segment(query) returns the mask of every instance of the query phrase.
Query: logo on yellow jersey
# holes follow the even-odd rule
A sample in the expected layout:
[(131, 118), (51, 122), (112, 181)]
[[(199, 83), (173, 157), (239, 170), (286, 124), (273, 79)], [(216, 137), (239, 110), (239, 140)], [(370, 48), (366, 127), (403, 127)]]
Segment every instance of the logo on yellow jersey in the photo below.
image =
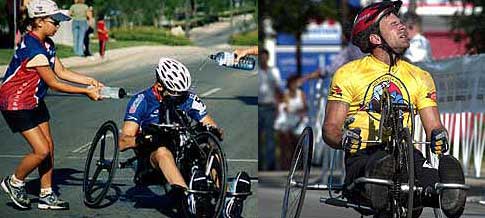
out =
[(387, 74), (375, 80), (370, 84), (368, 89), (365, 95), (366, 96), (362, 105), (361, 103), (361, 110), (366, 110), (372, 112), (380, 113), (381, 107), (380, 103), (384, 89), (388, 89), (391, 99), (392, 103), (406, 104), (407, 101), (405, 99), (402, 91), (405, 90), (404, 85), (399, 79), (391, 75)]
[(336, 97), (342, 97), (342, 89), (338, 86), (336, 85), (332, 87), (330, 95)]
[(428, 92), (426, 98), (429, 98), (435, 101), (437, 101), (437, 95), (436, 91), (433, 91), (429, 93)]

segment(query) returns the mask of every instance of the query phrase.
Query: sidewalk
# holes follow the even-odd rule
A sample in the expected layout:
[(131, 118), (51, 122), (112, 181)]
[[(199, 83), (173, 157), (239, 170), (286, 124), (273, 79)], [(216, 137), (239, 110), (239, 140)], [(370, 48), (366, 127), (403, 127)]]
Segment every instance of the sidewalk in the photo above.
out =
[[(158, 46), (138, 46), (113, 49), (107, 51), (104, 60), (100, 58), (99, 54), (89, 57), (80, 57), (76, 56), (65, 58), (61, 58), (63, 65), (68, 68), (90, 67), (97, 66), (101, 66), (121, 60), (126, 60), (126, 64), (135, 64), (129, 60), (135, 57), (146, 56), (154, 57), (169, 56), (177, 59), (180, 56), (188, 56), (192, 57), (192, 60), (203, 58), (213, 52), (213, 49), (196, 47), (194, 46), (170, 46), (160, 45)], [(8, 65), (0, 65), (0, 78), (3, 78), (5, 72)]]

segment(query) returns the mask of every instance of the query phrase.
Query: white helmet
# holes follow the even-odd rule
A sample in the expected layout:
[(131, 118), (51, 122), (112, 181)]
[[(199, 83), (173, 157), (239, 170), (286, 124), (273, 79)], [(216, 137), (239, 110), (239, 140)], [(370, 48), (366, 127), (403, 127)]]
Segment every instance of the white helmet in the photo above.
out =
[(28, 16), (31, 18), (50, 16), (53, 19), (60, 22), (63, 21), (67, 21), (71, 20), (71, 18), (60, 11), (57, 5), (54, 1), (50, 0), (33, 0), (29, 2), (27, 6)]
[(164, 87), (173, 92), (182, 92), (186, 91), (190, 88), (191, 84), (191, 78), (190, 73), (186, 66), (174, 59), (162, 57), (159, 61), (158, 65), (156, 69), (156, 77), (158, 82), (164, 85)]

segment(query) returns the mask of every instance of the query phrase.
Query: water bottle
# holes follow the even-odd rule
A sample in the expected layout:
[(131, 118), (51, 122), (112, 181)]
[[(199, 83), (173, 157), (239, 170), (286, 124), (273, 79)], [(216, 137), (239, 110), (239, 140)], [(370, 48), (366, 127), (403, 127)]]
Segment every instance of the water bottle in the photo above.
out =
[[(118, 99), (124, 98), (127, 94), (125, 90), (123, 88), (115, 87), (109, 87), (105, 86), (100, 89), (100, 96), (105, 99), (105, 98)], [(88, 88), (93, 88), (93, 86), (89, 86)]]
[(243, 57), (237, 62), (235, 62), (235, 59), (236, 55), (232, 52), (218, 52), (218, 53), (210, 55), (209, 58), (215, 61), (218, 65), (223, 66), (229, 67), (237, 69), (248, 70), (252, 70), (255, 68), (255, 64), (256, 62), (255, 58), (247, 56)]

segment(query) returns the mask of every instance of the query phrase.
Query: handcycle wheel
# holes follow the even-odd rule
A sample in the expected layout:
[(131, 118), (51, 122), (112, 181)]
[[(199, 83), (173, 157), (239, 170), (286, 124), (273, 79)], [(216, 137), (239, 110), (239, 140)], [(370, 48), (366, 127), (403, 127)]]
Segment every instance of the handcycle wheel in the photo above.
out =
[(285, 193), (283, 201), (281, 218), (295, 218), (299, 217), (303, 206), (310, 170), (312, 153), (313, 149), (313, 133), (311, 127), (306, 127), (303, 131), (298, 140), (293, 157), (287, 181), (285, 188)]
[(113, 121), (107, 121), (98, 129), (89, 149), (85, 164), (83, 180), (83, 186), (84, 202), (86, 206), (93, 207), (98, 206), (105, 197), (109, 189), (117, 168), (119, 151), (118, 142), (118, 129), (116, 125)]
[(221, 212), (222, 212), (225, 200), (227, 183), (226, 178), (227, 165), (224, 153), (221, 148), (220, 142), (216, 136), (207, 131), (198, 133), (195, 137), (195, 142), (196, 140), (198, 150), (197, 154), (199, 162), (194, 162), (183, 171), (189, 172), (186, 177), (188, 177), (186, 181), (189, 181), (194, 166), (196, 166), (200, 169), (203, 169), (205, 175), (208, 179), (209, 183), (208, 186), (209, 190), (206, 192), (198, 192), (203, 198), (205, 203), (208, 203), (208, 208), (205, 208), (204, 214), (197, 214), (197, 217), (208, 217), (215, 218), (220, 217)]
[[(410, 132), (408, 128), (405, 128), (403, 132), (404, 141), (405, 143), (404, 145), (407, 150), (406, 149), (407, 156), (406, 154), (407, 165), (408, 179), (409, 191), (407, 199), (407, 218), (413, 218), (414, 206), (414, 194), (415, 182), (414, 161), (414, 146)], [(418, 216), (419, 216), (420, 212), (416, 211)]]

